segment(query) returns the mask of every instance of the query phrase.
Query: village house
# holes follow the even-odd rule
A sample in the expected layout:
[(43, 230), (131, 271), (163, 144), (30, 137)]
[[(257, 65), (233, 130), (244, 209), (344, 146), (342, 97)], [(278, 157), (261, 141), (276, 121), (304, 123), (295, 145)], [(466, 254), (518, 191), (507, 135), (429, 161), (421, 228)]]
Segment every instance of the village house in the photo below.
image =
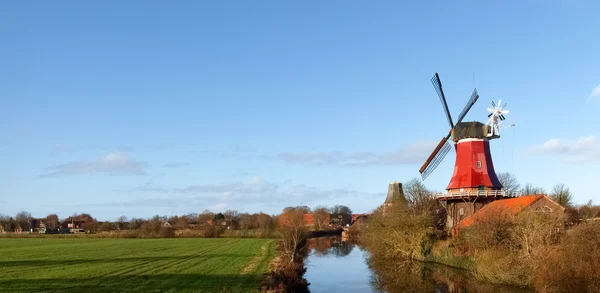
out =
[(22, 233), (23, 231), (21, 227), (18, 223), (16, 223), (14, 228), (14, 232), (17, 233)]
[[(493, 217), (507, 217), (514, 216), (526, 210), (532, 210), (535, 212), (554, 213), (562, 219), (564, 219), (564, 214), (565, 208), (557, 203), (547, 196), (543, 194), (534, 195), (524, 196), (506, 199), (496, 200), (486, 205), (469, 217), (468, 217), (461, 221), (451, 229), (451, 234), (452, 238), (458, 237), (460, 230), (470, 226), (479, 221)], [(556, 229), (564, 230), (564, 221), (561, 221), (562, 225)]]

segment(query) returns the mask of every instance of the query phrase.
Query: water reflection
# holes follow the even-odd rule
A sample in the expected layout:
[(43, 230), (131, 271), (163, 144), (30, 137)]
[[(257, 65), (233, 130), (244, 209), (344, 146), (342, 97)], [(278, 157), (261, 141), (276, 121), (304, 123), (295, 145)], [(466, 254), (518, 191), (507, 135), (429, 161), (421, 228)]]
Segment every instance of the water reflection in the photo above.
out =
[(384, 292), (388, 293), (405, 292), (439, 292), (466, 293), (473, 292), (477, 293), (498, 292), (532, 292), (523, 289), (487, 283), (479, 281), (463, 270), (454, 269), (443, 266), (407, 261), (391, 260), (371, 255), (364, 247), (350, 242), (342, 241), (341, 237), (310, 238), (308, 249), (307, 270), (305, 277), (311, 284), (309, 288), (311, 292)]

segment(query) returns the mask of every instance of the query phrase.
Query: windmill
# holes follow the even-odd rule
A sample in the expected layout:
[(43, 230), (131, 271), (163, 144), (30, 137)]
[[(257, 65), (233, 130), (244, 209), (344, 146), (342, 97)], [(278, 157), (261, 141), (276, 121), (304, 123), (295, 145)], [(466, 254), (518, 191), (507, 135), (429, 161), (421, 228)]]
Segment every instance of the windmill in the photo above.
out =
[(475, 88), (470, 99), (458, 117), (456, 124), (454, 125), (438, 73), (435, 73), (431, 80), (443, 106), (450, 128), (449, 132), (439, 143), (419, 170), (424, 181), (435, 169), (453, 147), (456, 151), (456, 159), (453, 174), (446, 189), (447, 193), (442, 194), (437, 198), (445, 203), (447, 211), (447, 220), (446, 227), (449, 228), (474, 213), (486, 204), (494, 200), (507, 197), (494, 170), (489, 144), (489, 140), (500, 138), (500, 124), (505, 120), (505, 116), (509, 111), (504, 109), (505, 105), (492, 103), (493, 108), (488, 108), (489, 115), (487, 123), (476, 122), (462, 122), (466, 115), (479, 98), (478, 92)]

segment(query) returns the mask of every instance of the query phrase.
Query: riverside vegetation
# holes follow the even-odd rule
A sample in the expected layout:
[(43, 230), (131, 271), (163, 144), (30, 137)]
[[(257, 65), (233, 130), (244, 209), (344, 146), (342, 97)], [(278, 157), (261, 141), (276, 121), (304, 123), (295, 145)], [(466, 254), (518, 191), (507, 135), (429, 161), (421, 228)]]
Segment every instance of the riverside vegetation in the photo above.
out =
[[(511, 216), (499, 213), (497, 217), (489, 217), (462, 230), (458, 239), (449, 239), (443, 232), (444, 209), (427, 189), (419, 181), (413, 180), (404, 186), (407, 204), (376, 209), (366, 227), (361, 227), (357, 237), (366, 247), (372, 256), (370, 261), (374, 263), (400, 263), (405, 268), (410, 268), (412, 262), (433, 262), (469, 270), (476, 278), (490, 282), (513, 285), (525, 288), (532, 288), (540, 292), (600, 292), (600, 224), (596, 221), (583, 221), (570, 227), (564, 232), (557, 232), (556, 225), (565, 220), (548, 213), (538, 213), (527, 211)], [(571, 206), (571, 193), (561, 193), (563, 204), (567, 204), (567, 222), (574, 214), (599, 209), (590, 204), (578, 207)]]

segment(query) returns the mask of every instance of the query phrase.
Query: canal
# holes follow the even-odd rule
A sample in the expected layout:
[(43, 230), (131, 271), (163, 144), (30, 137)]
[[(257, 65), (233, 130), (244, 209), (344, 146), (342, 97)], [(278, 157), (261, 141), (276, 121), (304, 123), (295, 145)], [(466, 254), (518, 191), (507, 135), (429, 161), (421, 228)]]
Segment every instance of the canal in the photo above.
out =
[(494, 284), (479, 281), (463, 270), (455, 269), (439, 265), (425, 264), (418, 262), (408, 262), (392, 261), (374, 258), (363, 247), (346, 241), (342, 241), (341, 237), (323, 237), (310, 239), (307, 259), (305, 261), (307, 270), (304, 276), (310, 284), (309, 289), (311, 293), (328, 292), (345, 292), (349, 293), (368, 292), (394, 293), (401, 292), (473, 292), (478, 293), (495, 292), (534, 292), (529, 290)]

